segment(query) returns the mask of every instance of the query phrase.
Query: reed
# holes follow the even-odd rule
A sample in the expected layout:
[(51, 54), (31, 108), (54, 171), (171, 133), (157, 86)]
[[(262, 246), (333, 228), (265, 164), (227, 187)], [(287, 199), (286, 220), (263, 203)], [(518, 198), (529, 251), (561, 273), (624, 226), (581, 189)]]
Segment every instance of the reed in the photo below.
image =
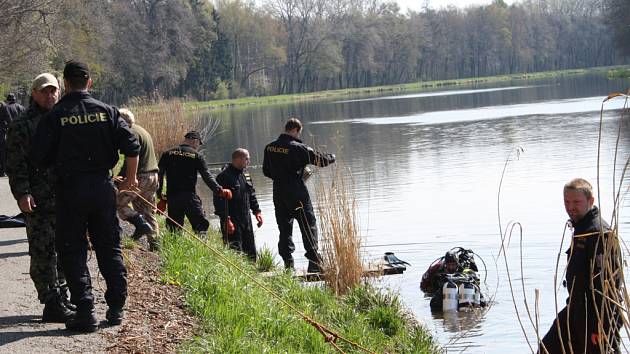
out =
[(324, 278), (327, 285), (335, 294), (342, 295), (359, 285), (363, 272), (363, 263), (360, 255), (361, 239), (357, 222), (357, 206), (353, 186), (354, 182), (350, 170), (339, 163), (330, 167), (332, 173), (329, 179), (323, 176), (319, 180), (319, 185), (316, 192), (317, 200), (317, 209), (319, 217), (319, 227), (323, 243), (322, 252), (325, 274)]
[(199, 111), (185, 112), (183, 102), (177, 99), (173, 99), (167, 101), (163, 100), (155, 102), (150, 105), (140, 101), (135, 101), (132, 105), (131, 111), (134, 113), (137, 123), (148, 131), (152, 137), (157, 158), (166, 150), (181, 143), (186, 133), (191, 130), (196, 130), (200, 132), (204, 141), (212, 136), (218, 127), (219, 123), (216, 119), (204, 120)]

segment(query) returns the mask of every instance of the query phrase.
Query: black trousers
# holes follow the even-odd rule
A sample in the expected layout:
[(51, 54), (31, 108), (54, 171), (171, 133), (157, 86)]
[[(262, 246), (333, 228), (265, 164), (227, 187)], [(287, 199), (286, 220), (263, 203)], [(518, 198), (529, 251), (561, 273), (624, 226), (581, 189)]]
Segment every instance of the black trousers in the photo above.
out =
[[(618, 326), (614, 327), (612, 332), (608, 336), (612, 343), (603, 347), (610, 347), (610, 351), (601, 351), (599, 345), (591, 343), (591, 334), (599, 331), (595, 326), (589, 326), (587, 316), (597, 316), (594, 308), (590, 308), (587, 314), (587, 306), (583, 303), (576, 302), (575, 304), (571, 305), (570, 310), (566, 307), (559, 312), (547, 334), (543, 337), (542, 341), (547, 351), (545, 352), (541, 346), (539, 349), (540, 354), (547, 353), (551, 354), (574, 353), (587, 353), (591, 354), (604, 353), (619, 353), (619, 339)], [(605, 332), (610, 329), (610, 325), (604, 325)]]
[(7, 132), (1, 131), (0, 132), (0, 175), (4, 175), (6, 171), (6, 142), (5, 133)]
[(87, 265), (88, 240), (86, 236), (86, 230), (97, 258), (99, 269), (105, 280), (107, 287), (105, 298), (109, 307), (123, 307), (127, 296), (127, 272), (124, 265), (120, 245), (120, 228), (116, 214), (116, 194), (113, 183), (106, 173), (100, 174), (83, 174), (60, 178), (57, 187), (56, 222), (56, 241), (58, 256), (63, 268), (71, 295), (71, 300), (77, 307), (79, 313), (89, 312), (94, 309), (91, 278)]
[[(183, 226), (185, 217), (187, 217), (191, 224), (192, 228), (195, 232), (206, 232), (209, 227), (209, 221), (206, 219), (201, 200), (200, 199), (195, 192), (177, 192), (175, 193), (168, 193), (168, 216), (178, 224)], [(174, 230), (178, 228), (176, 224), (167, 219), (166, 225), (170, 230)]]
[(280, 234), (279, 236), (278, 251), (285, 263), (293, 260), (292, 254), (295, 250), (295, 246), (292, 239), (293, 225), (294, 220), (298, 221), (299, 226), (305, 250), (305, 256), (309, 261), (320, 264), (321, 258), (318, 252), (318, 232), (316, 224), (316, 219), (309, 193), (305, 185), (297, 185), (282, 187), (274, 185), (273, 196), (275, 215)]
[(255, 238), (250, 220), (249, 225), (245, 224), (248, 221), (242, 222), (232, 217), (232, 221), (235, 227), (235, 231), (232, 235), (228, 235), (227, 233), (225, 220), (221, 220), (221, 229), (224, 241), (231, 249), (242, 252), (247, 255), (249, 259), (255, 262), (257, 258), (257, 252), (255, 242)]

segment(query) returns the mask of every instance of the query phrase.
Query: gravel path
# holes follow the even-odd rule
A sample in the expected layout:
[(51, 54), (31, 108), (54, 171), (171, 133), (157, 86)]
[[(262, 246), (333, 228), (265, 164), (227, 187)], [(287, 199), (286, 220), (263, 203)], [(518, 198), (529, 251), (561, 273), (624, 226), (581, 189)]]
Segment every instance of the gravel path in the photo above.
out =
[[(96, 280), (95, 259), (91, 259), (91, 271), (96, 301), (97, 316), (101, 322), (101, 330), (91, 334), (78, 334), (66, 331), (63, 324), (41, 323), (42, 306), (37, 299), (35, 288), (29, 276), (29, 266), (28, 245), (26, 237), (25, 228), (13, 228), (9, 229), (0, 229), (0, 268), (1, 272), (0, 285), (0, 353), (104, 353), (110, 345), (104, 335), (114, 335), (119, 327), (108, 327), (105, 320), (105, 311), (107, 307), (104, 300), (102, 290), (104, 283), (102, 277)], [(0, 214), (9, 215), (16, 215), (19, 211), (15, 201), (10, 192), (7, 178), (0, 178)]]

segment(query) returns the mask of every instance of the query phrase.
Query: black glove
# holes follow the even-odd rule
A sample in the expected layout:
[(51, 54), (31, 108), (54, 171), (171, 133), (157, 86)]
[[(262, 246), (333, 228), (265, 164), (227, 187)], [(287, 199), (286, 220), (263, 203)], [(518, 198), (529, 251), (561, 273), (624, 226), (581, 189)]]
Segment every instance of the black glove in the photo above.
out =
[(328, 154), (328, 159), (330, 164), (334, 163), (336, 161), (336, 157), (335, 154)]

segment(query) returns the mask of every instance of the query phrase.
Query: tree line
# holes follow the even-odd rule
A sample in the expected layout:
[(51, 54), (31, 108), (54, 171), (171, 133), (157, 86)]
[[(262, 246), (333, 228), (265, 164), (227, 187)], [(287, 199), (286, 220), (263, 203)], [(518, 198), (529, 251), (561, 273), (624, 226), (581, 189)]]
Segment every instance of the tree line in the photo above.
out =
[(25, 93), (30, 79), (42, 71), (61, 70), (65, 61), (72, 59), (84, 60), (91, 66), (97, 95), (108, 102), (123, 103), (132, 98), (181, 97), (202, 100), (259, 95), (284, 94), (412, 82), (619, 64), (626, 63), (630, 53), (628, 0), (528, 0), (510, 5), (498, 0), (489, 5), (461, 9), (453, 7), (436, 10), (426, 6), (420, 11), (402, 12), (396, 3), (377, 0), (218, 0), (213, 3), (207, 0), (0, 0), (0, 24), (0, 92), (22, 86)]

